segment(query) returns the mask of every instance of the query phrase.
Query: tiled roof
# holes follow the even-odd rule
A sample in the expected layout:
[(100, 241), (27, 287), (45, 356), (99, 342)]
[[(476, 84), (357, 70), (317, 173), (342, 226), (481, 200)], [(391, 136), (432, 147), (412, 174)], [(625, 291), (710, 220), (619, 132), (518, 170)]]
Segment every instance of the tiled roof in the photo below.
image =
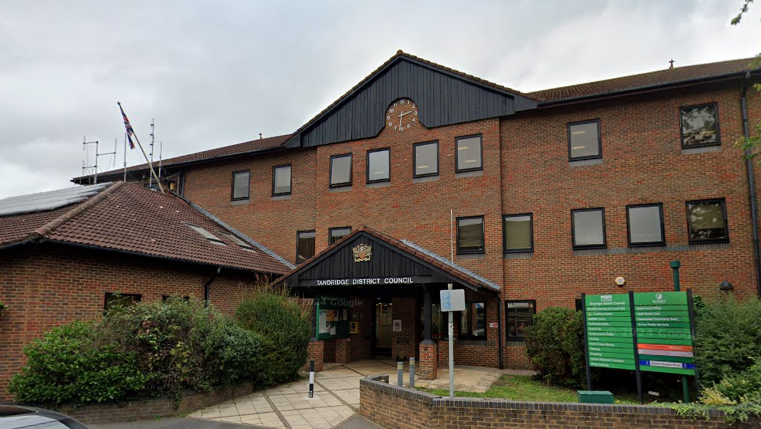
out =
[(276, 280), (274, 285), (286, 282), (288, 278), (302, 270), (309, 267), (310, 263), (322, 257), (341, 245), (349, 242), (357, 235), (363, 232), (396, 248), (428, 263), (469, 285), (476, 286), (482, 286), (494, 292), (499, 292), (500, 288), (497, 284), (482, 277), (432, 252), (410, 242), (406, 240), (400, 240), (365, 226), (360, 227), (303, 263), (298, 267)]
[(582, 97), (604, 96), (609, 94), (635, 90), (662, 85), (668, 85), (684, 83), (705, 79), (722, 77), (741, 74), (755, 68), (752, 66), (753, 58), (742, 59), (681, 67), (593, 82), (543, 90), (530, 93), (527, 95), (543, 102), (555, 102)]
[[(198, 162), (231, 156), (247, 154), (275, 148), (280, 146), (292, 135), (281, 135), (279, 136), (269, 137), (221, 147), (167, 159), (162, 161), (162, 167), (168, 167), (190, 163)], [(99, 177), (116, 176), (122, 176), (124, 169), (117, 169), (99, 173)], [(127, 167), (127, 173), (142, 171), (148, 169), (148, 163)], [(77, 182), (84, 181), (92, 176), (88, 176), (75, 177), (72, 181)], [(154, 168), (158, 168), (158, 162), (154, 161)]]
[[(282, 274), (290, 268), (277, 260), (264, 249), (254, 246), (252, 250), (243, 249), (223, 234), (231, 232), (188, 204), (185, 200), (173, 195), (151, 191), (137, 184), (117, 182), (83, 202), (46, 212), (14, 215), (0, 218), (0, 247), (26, 241), (47, 241), (88, 246), (208, 265), (278, 274)], [(199, 226), (219, 238), (222, 244), (214, 243), (190, 228), (187, 224)]]

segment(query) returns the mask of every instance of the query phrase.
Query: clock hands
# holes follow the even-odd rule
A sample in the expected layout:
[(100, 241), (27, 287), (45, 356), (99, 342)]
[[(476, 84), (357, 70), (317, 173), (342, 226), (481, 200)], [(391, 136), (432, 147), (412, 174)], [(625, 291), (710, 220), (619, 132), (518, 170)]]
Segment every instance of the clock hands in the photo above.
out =
[(402, 126), (402, 120), (403, 116), (409, 114), (413, 112), (411, 111), (406, 111), (408, 112), (400, 113), (399, 118), (400, 118), (399, 127), (401, 130)]

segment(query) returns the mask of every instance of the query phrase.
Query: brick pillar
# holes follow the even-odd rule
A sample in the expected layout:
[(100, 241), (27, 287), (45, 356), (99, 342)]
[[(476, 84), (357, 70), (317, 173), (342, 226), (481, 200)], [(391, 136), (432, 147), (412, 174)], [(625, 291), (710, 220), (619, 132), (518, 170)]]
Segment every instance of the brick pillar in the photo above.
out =
[(438, 362), (438, 351), (436, 342), (429, 340), (425, 340), (419, 344), (419, 355), (420, 359), (417, 365), (417, 373), (420, 379), (427, 380), (434, 380), (437, 378)]
[(351, 338), (340, 338), (336, 340), (336, 357), (335, 359), (336, 363), (346, 363), (351, 362), (352, 359)]
[(392, 360), (397, 358), (406, 360), (410, 357), (414, 357), (417, 345), (416, 326), (417, 304), (415, 298), (411, 297), (394, 297), (392, 300), (392, 320), (401, 320), (402, 324), (402, 332), (392, 332)]
[(308, 369), (310, 359), (315, 361), (315, 372), (321, 371), (323, 370), (324, 354), (324, 340), (311, 339), (308, 345), (308, 353), (306, 365)]

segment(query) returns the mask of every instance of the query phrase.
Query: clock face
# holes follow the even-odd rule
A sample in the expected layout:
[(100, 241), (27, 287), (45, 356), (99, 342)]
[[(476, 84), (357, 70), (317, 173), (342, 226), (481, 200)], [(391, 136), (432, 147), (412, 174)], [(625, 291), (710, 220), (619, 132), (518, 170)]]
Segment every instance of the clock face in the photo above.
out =
[(387, 129), (400, 132), (411, 129), (417, 126), (419, 122), (418, 115), (418, 110), (416, 105), (411, 99), (403, 98), (393, 102), (387, 110), (385, 120)]

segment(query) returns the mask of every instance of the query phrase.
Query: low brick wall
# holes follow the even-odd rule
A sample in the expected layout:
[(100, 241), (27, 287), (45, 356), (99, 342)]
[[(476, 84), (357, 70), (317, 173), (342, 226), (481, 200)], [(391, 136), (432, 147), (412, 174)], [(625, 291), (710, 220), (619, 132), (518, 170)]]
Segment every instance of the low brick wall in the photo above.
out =
[[(721, 412), (711, 412), (708, 419), (695, 419), (681, 417), (674, 410), (658, 407), (631, 405), (517, 402), (497, 399), (459, 398), (453, 400), (403, 387), (387, 384), (388, 376), (372, 376), (360, 380), (360, 415), (384, 427), (403, 429), (425, 429), (430, 428), (465, 429), (479, 427), (493, 427), (523, 429), (571, 429), (575, 428), (594, 429), (721, 429), (730, 428)], [(731, 429), (747, 429), (761, 427), (761, 420), (731, 425)]]
[(151, 399), (129, 402), (105, 404), (94, 404), (76, 407), (72, 406), (62, 406), (55, 410), (73, 417), (87, 424), (93, 424), (119, 422), (152, 419), (158, 417), (168, 417), (190, 412), (253, 392), (253, 383), (245, 383), (238, 386), (219, 388), (207, 393), (198, 393), (186, 396), (180, 402), (170, 399)]

